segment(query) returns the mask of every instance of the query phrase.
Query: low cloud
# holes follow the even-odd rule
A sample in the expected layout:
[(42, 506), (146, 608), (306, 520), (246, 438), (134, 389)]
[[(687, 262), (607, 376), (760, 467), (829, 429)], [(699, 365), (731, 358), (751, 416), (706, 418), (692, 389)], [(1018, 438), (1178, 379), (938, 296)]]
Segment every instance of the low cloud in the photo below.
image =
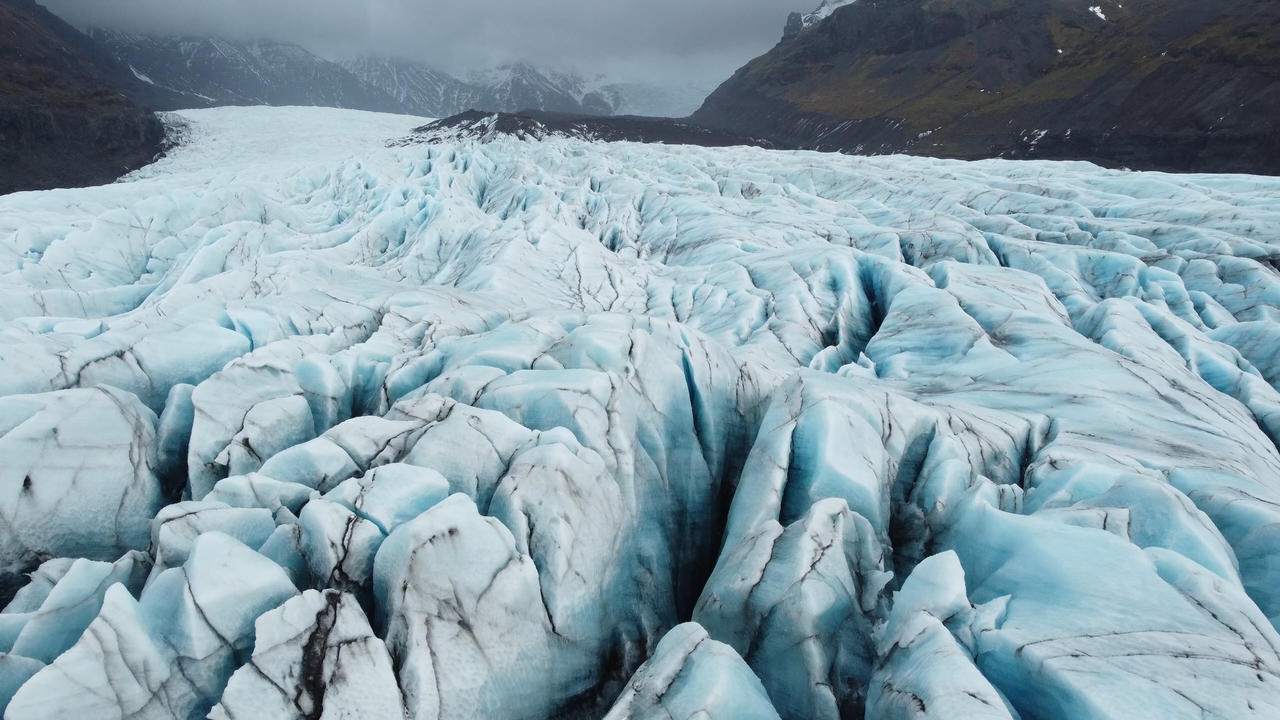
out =
[(795, 6), (799, 0), (490, 0), (486, 1), (406, 0), (45, 0), (49, 8), (74, 24), (145, 33), (207, 35), (244, 39), (268, 39), (295, 42), (330, 57), (369, 53), (400, 56), (427, 62), (456, 72), (516, 60), (632, 79), (709, 82), (727, 77), (737, 67), (769, 48), (779, 37), (788, 11), (811, 8)]

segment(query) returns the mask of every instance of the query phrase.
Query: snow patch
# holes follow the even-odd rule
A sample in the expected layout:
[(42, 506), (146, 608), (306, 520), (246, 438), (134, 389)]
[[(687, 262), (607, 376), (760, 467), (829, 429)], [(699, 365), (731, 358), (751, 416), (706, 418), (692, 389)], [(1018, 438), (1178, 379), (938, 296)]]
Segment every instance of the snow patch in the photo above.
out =
[(815, 25), (821, 22), (832, 15), (838, 9), (858, 1), (856, 0), (823, 0), (823, 2), (813, 11), (802, 16), (802, 28), (806, 29)]
[(149, 77), (135, 68), (131, 64), (129, 67), (133, 75), (138, 79), (148, 84), (155, 85), (155, 82)]

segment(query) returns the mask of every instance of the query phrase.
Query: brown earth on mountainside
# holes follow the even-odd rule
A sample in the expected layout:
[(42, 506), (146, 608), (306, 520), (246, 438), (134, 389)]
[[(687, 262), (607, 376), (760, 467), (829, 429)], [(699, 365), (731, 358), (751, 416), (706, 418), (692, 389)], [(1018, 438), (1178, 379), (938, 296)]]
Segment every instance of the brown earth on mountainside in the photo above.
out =
[(88, 38), (31, 0), (0, 0), (0, 194), (18, 191), (107, 183), (153, 160), (163, 150), (165, 135), (160, 119), (126, 95), (145, 96), (153, 92)]
[(1199, 171), (1280, 173), (1280, 4), (1270, 0), (1223, 0), (1211, 3), (1157, 0), (859, 0), (804, 30), (793, 20), (784, 39), (771, 51), (749, 63), (716, 90), (692, 119), (699, 123), (773, 140), (778, 145), (866, 153), (903, 153), (972, 159), (988, 157), (1082, 159), (1114, 166)]

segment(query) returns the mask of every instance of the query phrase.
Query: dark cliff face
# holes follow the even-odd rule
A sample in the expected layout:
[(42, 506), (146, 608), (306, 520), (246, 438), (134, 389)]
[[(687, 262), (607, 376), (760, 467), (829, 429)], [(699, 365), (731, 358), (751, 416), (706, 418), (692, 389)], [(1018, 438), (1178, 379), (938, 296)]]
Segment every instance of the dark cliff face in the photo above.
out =
[(1079, 159), (1127, 167), (1203, 171), (1280, 173), (1280, 4), (1270, 0), (1223, 0), (1213, 3), (1155, 0), (1117, 4), (1114, 0), (857, 0), (809, 29), (790, 28), (776, 48), (745, 66), (710, 96), (692, 119), (702, 123), (769, 138), (782, 145), (866, 153), (900, 152), (970, 159), (989, 157)]
[(86, 37), (30, 0), (0, 0), (0, 194), (17, 191), (107, 183), (155, 158), (163, 150), (164, 128), (156, 116), (126, 96), (132, 90), (143, 96), (147, 91), (123, 76), (128, 70), (118, 66)]

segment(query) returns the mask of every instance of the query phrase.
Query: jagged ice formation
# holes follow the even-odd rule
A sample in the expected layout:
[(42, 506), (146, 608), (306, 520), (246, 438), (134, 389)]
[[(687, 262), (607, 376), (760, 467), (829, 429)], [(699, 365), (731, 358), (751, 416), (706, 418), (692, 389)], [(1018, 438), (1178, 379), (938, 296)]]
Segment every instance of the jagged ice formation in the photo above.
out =
[(1280, 714), (1280, 234), (1280, 179), (1109, 172), (1084, 163), (980, 162), (503, 138), (396, 144), (420, 120), (339, 110), (227, 108), (174, 115), (189, 139), (172, 155), (113, 186), (0, 197), (0, 573), (10, 601), (0, 617), (0, 698), (7, 718), (556, 718), (1272, 718)]

